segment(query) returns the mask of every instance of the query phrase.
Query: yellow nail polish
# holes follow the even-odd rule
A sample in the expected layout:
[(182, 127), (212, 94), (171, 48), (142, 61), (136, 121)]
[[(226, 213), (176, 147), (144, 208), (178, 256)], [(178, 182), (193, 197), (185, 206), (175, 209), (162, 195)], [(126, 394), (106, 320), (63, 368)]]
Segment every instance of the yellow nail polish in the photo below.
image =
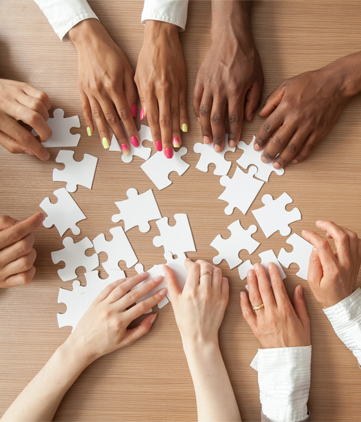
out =
[(182, 126), (182, 130), (183, 132), (187, 132), (188, 130), (187, 124), (183, 123)]
[(107, 138), (105, 137), (103, 137), (102, 140), (102, 144), (104, 148), (104, 149), (108, 149), (109, 147), (109, 143)]
[(90, 127), (87, 127), (87, 133), (89, 137), (93, 134), (92, 133)]

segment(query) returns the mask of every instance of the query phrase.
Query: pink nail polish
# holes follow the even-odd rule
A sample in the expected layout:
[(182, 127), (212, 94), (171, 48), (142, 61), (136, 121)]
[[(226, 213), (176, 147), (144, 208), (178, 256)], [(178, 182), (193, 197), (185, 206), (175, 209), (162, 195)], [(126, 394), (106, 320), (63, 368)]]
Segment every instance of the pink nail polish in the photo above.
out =
[(156, 141), (155, 144), (157, 151), (162, 151), (163, 147), (162, 149), (162, 143), (160, 141)]
[(144, 116), (144, 110), (142, 107), (140, 114), (140, 120), (143, 120)]
[(127, 145), (126, 144), (122, 144), (121, 147), (121, 149), (124, 155), (129, 155), (129, 149)]
[(130, 138), (131, 142), (132, 143), (134, 147), (138, 147), (139, 146), (139, 142), (137, 138), (133, 136), (133, 137)]
[(136, 104), (132, 104), (131, 107), (131, 112), (133, 117), (135, 118), (137, 114), (137, 106)]
[(166, 148), (165, 151), (165, 156), (169, 159), (171, 159), (173, 156), (173, 149), (171, 148)]
[(173, 140), (173, 144), (174, 148), (179, 148), (180, 146), (180, 142), (178, 137), (174, 137)]

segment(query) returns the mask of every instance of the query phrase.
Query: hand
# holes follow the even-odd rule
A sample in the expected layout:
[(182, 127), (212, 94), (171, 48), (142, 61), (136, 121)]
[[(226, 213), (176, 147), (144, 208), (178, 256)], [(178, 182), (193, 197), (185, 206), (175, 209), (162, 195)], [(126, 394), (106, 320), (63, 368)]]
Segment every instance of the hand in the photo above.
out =
[(36, 258), (36, 251), (33, 247), (34, 241), (34, 236), (33, 231), (42, 224), (45, 218), (44, 213), (38, 213), (21, 222), (20, 222), (8, 216), (0, 216), (0, 288), (7, 288), (30, 283), (35, 275), (36, 269), (33, 265)]
[[(185, 259), (185, 265), (188, 272), (186, 282), (182, 292), (180, 288), (174, 272), (165, 265), (164, 270), (167, 285), (177, 324), (183, 341), (183, 345), (187, 345), (197, 343), (218, 344), (218, 332), (223, 319), (229, 296), (229, 287), (227, 278), (222, 277), (222, 273), (221, 269), (212, 265), (205, 261), (199, 260), (194, 263), (189, 259)], [(203, 272), (209, 272), (213, 275), (207, 274), (200, 276)]]
[(46, 148), (41, 144), (32, 133), (17, 122), (21, 121), (30, 126), (39, 134), (41, 142), (48, 141), (52, 134), (52, 131), (46, 122), (49, 117), (48, 111), (51, 106), (49, 98), (45, 93), (35, 88), (28, 84), (4, 79), (0, 79), (0, 144), (10, 152), (15, 154), (24, 153), (37, 156), (40, 160), (48, 160), (50, 155)]
[(308, 273), (308, 281), (312, 291), (317, 301), (325, 308), (331, 307), (349, 296), (355, 290), (361, 262), (361, 241), (356, 234), (347, 228), (341, 227), (330, 221), (317, 221), (317, 227), (325, 231), (327, 237), (334, 240), (336, 249), (336, 253), (334, 253), (328, 241), (316, 233), (304, 230), (302, 234), (305, 239), (311, 243), (314, 247), (310, 257), (310, 261)]
[(78, 52), (79, 74), (79, 85), (81, 106), (89, 137), (94, 132), (93, 115), (104, 149), (109, 148), (110, 137), (108, 129), (109, 124), (119, 144), (124, 155), (129, 155), (129, 143), (121, 123), (122, 119), (126, 131), (134, 147), (139, 147), (139, 135), (133, 118), (137, 113), (137, 94), (133, 79), (134, 72), (122, 50), (118, 47), (101, 24), (96, 19), (87, 19), (74, 26), (68, 33)]
[[(343, 90), (341, 81), (343, 77), (337, 66), (304, 73), (283, 82), (268, 98), (259, 115), (267, 118), (257, 133), (255, 145), (255, 149), (259, 151), (265, 147), (262, 157), (262, 162), (270, 162), (275, 159), (273, 166), (277, 169), (283, 168), (291, 162), (295, 164), (303, 161), (310, 156), (316, 146), (329, 132), (340, 116), (344, 107), (350, 98)], [(276, 159), (277, 154), (280, 154)]]
[[(299, 347), (311, 345), (310, 332), (310, 323), (302, 290), (302, 286), (297, 286), (294, 292), (293, 301), (293, 307), (288, 297), (283, 281), (275, 264), (269, 262), (268, 269), (272, 286), (270, 284), (264, 267), (260, 264), (254, 264), (254, 270), (249, 270), (247, 276), (247, 280), (249, 291), (249, 300), (246, 292), (241, 292), (241, 305), (243, 316), (252, 330), (254, 334), (260, 342), (263, 348)], [(254, 311), (251, 308), (262, 304), (264, 304), (264, 308)]]
[(67, 342), (71, 344), (74, 351), (78, 350), (89, 364), (100, 357), (116, 350), (130, 345), (143, 336), (148, 333), (158, 314), (153, 314), (146, 317), (137, 327), (130, 329), (128, 327), (132, 321), (141, 316), (148, 311), (165, 297), (167, 289), (161, 289), (152, 296), (133, 306), (132, 305), (161, 283), (164, 277), (158, 276), (141, 285), (135, 289), (133, 288), (148, 278), (148, 273), (143, 273), (131, 278), (119, 280), (111, 284), (104, 289), (95, 300), (79, 322), (76, 328), (69, 338)]
[(136, 70), (135, 80), (138, 90), (142, 107), (140, 119), (147, 117), (157, 151), (164, 151), (166, 158), (173, 158), (173, 148), (179, 148), (181, 144), (180, 130), (187, 133), (188, 127), (188, 122), (186, 102), (186, 72), (182, 49), (179, 38), (177, 26), (164, 22), (150, 20), (146, 22), (144, 36), (144, 43), (140, 53)]

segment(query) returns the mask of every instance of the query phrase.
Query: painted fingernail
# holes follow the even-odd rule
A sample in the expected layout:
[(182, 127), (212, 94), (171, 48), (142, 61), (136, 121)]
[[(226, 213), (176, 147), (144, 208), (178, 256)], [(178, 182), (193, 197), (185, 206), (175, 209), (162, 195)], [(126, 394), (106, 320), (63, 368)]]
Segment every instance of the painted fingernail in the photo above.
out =
[(297, 164), (299, 161), (295, 159), (291, 162), (294, 164)]
[(236, 144), (234, 140), (230, 140), (228, 143), (230, 148), (231, 147), (232, 148), (236, 146)]
[(261, 147), (256, 143), (254, 143), (254, 148), (256, 151), (260, 151), (261, 149)]
[(180, 142), (178, 137), (174, 137), (173, 140), (173, 145), (175, 148), (179, 148), (180, 146)]
[(173, 156), (173, 149), (171, 148), (166, 148), (165, 151), (165, 156), (169, 159), (171, 159)]
[(131, 142), (132, 143), (134, 147), (138, 147), (139, 146), (139, 142), (137, 138), (133, 136), (133, 137), (130, 138)]
[(162, 149), (162, 143), (160, 141), (156, 141), (155, 144), (157, 151), (162, 151), (163, 147)]
[(154, 276), (154, 281), (157, 283), (162, 281), (163, 280), (163, 276), (159, 275), (155, 277)]
[(92, 136), (91, 128), (89, 127), (87, 127), (87, 133), (89, 137)]
[(109, 143), (107, 138), (105, 137), (103, 137), (102, 140), (102, 144), (104, 149), (108, 149), (109, 147)]
[(152, 318), (151, 317), (150, 322), (152, 325), (155, 321), (157, 317), (157, 314), (154, 314)]
[(268, 163), (269, 161), (267, 158), (262, 155), (261, 157), (261, 161), (264, 163)]
[(203, 142), (206, 144), (210, 144), (211, 143), (211, 139), (207, 136), (203, 136)]
[(281, 169), (281, 167), (279, 163), (277, 162), (276, 161), (273, 165), (274, 168), (277, 169)]
[(181, 128), (184, 133), (186, 133), (188, 130), (187, 124), (185, 123), (183, 123)]
[(142, 107), (140, 114), (140, 120), (143, 120), (144, 116), (144, 110)]
[(135, 118), (137, 115), (137, 106), (136, 104), (132, 104), (131, 107), (131, 112), (133, 117)]
[(167, 289), (165, 288), (163, 288), (158, 291), (159, 295), (164, 296), (166, 295), (167, 291)]
[(129, 151), (130, 153), (128, 146), (126, 144), (122, 144), (121, 147), (121, 149), (124, 156), (125, 154), (125, 156), (129, 155)]
[(216, 145), (218, 144), (214, 145), (214, 149), (217, 153), (221, 152), (221, 148), (220, 145)]

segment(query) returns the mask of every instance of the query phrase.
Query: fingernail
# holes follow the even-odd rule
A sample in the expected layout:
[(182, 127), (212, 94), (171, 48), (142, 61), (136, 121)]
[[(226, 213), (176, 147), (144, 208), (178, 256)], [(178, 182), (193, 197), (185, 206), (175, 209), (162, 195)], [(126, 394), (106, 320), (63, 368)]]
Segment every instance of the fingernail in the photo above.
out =
[(254, 144), (254, 148), (256, 151), (260, 151), (261, 149), (261, 147), (256, 143)]
[(266, 157), (262, 156), (261, 157), (261, 161), (264, 163), (268, 163), (269, 161)]
[(220, 146), (216, 144), (215, 146), (214, 144), (214, 149), (217, 153), (221, 152), (221, 147)]
[(121, 149), (124, 156), (125, 154), (125, 156), (129, 155), (129, 151), (130, 153), (128, 146), (126, 144), (122, 144), (121, 147)]
[(51, 153), (47, 152), (44, 157), (45, 161), (49, 160), (50, 158), (50, 154)]
[(187, 124), (185, 123), (183, 123), (181, 128), (184, 133), (186, 133), (188, 130)]
[(155, 321), (157, 317), (157, 314), (154, 314), (152, 318), (151, 317), (150, 322), (152, 325)]
[(143, 278), (144, 278), (148, 276), (148, 272), (143, 272), (138, 275)]
[(134, 147), (138, 147), (139, 146), (139, 142), (137, 138), (133, 136), (133, 137), (130, 138), (131, 142), (132, 143)]
[(295, 159), (291, 162), (294, 164), (297, 164), (299, 161)]
[(166, 148), (165, 151), (165, 156), (169, 159), (171, 159), (173, 156), (173, 149), (171, 148)]
[(109, 143), (107, 138), (105, 137), (103, 137), (102, 140), (102, 144), (104, 149), (108, 149), (109, 147)]
[(259, 269), (260, 265), (261, 264), (258, 263), (254, 264), (253, 268), (254, 266), (254, 270), (258, 271), (257, 270)]
[(273, 165), (273, 167), (277, 169), (281, 169), (281, 167), (279, 163), (277, 162), (276, 161)]
[(163, 288), (158, 291), (159, 295), (163, 296), (166, 295), (167, 291), (167, 289), (165, 288)]
[(41, 221), (43, 222), (45, 220), (46, 216), (44, 213), (41, 213), (40, 216)]
[(87, 127), (87, 133), (89, 137), (92, 136), (91, 128), (89, 127)]
[(173, 140), (173, 145), (175, 148), (179, 148), (180, 146), (180, 142), (178, 137), (174, 137)]
[(142, 107), (140, 114), (140, 120), (143, 120), (144, 116), (144, 110)]
[(133, 117), (135, 118), (137, 114), (137, 106), (136, 104), (132, 104), (131, 107), (131, 112)]
[(210, 144), (211, 143), (211, 139), (207, 136), (203, 136), (203, 142), (206, 144)]
[(254, 117), (254, 113), (255, 115), (254, 111), (250, 116), (250, 121), (252, 121)]
[(232, 148), (236, 146), (236, 144), (234, 140), (230, 140), (228, 143), (230, 148), (231, 147)]
[(157, 283), (162, 281), (163, 280), (163, 276), (159, 275), (155, 277), (154, 276), (154, 281)]
[(163, 147), (162, 149), (162, 143), (160, 141), (156, 141), (155, 144), (157, 151), (162, 151)]

